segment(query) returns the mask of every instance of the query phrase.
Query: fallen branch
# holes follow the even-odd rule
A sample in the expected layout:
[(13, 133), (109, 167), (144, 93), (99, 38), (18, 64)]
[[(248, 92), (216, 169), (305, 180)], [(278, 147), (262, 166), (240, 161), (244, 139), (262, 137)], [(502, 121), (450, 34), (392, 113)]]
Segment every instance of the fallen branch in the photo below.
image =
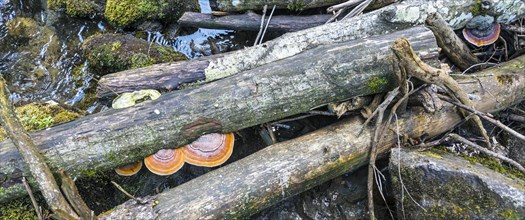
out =
[[(181, 26), (206, 28), (239, 30), (250, 31), (258, 31), (261, 19), (261, 16), (252, 12), (248, 12), (244, 14), (227, 15), (219, 17), (207, 14), (192, 12), (185, 12), (181, 18), (178, 21)], [(325, 14), (323, 15), (295, 16), (282, 15), (272, 16), (271, 20), (268, 24), (268, 31), (288, 32), (292, 32), (318, 26), (323, 24), (332, 16)]]
[(495, 119), (490, 116), (486, 113), (481, 112), (468, 106), (454, 101), (449, 99), (447, 99), (441, 98), (444, 100), (452, 104), (462, 108), (477, 115), (482, 118), (497, 126), (511, 134), (516, 137), (524, 141), (525, 141), (525, 136), (505, 125), (498, 120)]
[(425, 22), (425, 26), (432, 30), (436, 38), (439, 47), (443, 49), (443, 51), (448, 58), (461, 70), (465, 70), (481, 62), (478, 58), (471, 53), (470, 50), (449, 26), (440, 14), (436, 13), (432, 13), (427, 16)]
[(447, 136), (455, 140), (465, 144), (470, 147), (483, 153), (489, 156), (494, 157), (508, 163), (513, 166), (520, 171), (525, 174), (525, 169), (522, 165), (515, 161), (509, 158), (502, 155), (496, 153), (480, 146), (456, 134), (452, 133), (451, 133), (447, 135)]

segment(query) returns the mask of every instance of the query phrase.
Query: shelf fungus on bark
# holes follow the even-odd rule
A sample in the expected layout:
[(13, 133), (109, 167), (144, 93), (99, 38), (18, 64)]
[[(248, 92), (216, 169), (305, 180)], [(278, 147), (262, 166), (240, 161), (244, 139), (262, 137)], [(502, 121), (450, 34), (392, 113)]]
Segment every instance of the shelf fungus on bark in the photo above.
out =
[(124, 176), (131, 176), (139, 172), (142, 167), (143, 164), (142, 161), (139, 161), (135, 163), (132, 163), (115, 168), (115, 172), (119, 175)]
[(463, 35), (466, 40), (470, 43), (478, 47), (484, 46), (492, 44), (499, 38), (500, 30), (500, 24), (496, 22), (492, 16), (486, 15), (478, 15), (470, 20), (466, 25), (466, 26), (463, 30)]
[(112, 103), (112, 107), (115, 109), (120, 109), (130, 107), (138, 103), (149, 100), (154, 100), (160, 97), (162, 95), (156, 90), (149, 89), (145, 90), (142, 90), (131, 92), (122, 93), (114, 99)]
[(174, 174), (176, 172), (181, 169), (184, 164), (183, 154), (181, 149), (179, 148), (177, 149), (164, 149), (160, 150), (156, 153), (145, 158), (144, 162), (147, 168), (153, 173), (163, 176)]
[(218, 166), (222, 164), (229, 159), (233, 151), (234, 143), (234, 137), (233, 133), (223, 134), (215, 133), (207, 134), (202, 136), (193, 142), (181, 148), (183, 152), (185, 162), (193, 165), (207, 167), (213, 167)]

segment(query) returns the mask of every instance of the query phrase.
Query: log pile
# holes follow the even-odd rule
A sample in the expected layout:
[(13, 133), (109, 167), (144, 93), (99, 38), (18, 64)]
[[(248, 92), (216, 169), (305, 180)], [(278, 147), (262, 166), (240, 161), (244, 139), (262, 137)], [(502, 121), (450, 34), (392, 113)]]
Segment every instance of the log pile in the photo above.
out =
[[(145, 89), (157, 89), (167, 93), (157, 100), (145, 102), (126, 109), (112, 109), (45, 130), (32, 133), (31, 137), (54, 172), (62, 168), (73, 177), (89, 177), (141, 159), (163, 148), (175, 148), (191, 142), (203, 134), (217, 132), (226, 133), (296, 115), (329, 103), (344, 101), (353, 97), (370, 95), (387, 92), (396, 86), (396, 63), (390, 47), (397, 38), (405, 37), (424, 62), (438, 66), (438, 47), (431, 31), (422, 26), (428, 13), (438, 11), (453, 28), (460, 28), (472, 17), (472, 13), (464, 15), (477, 1), (430, 0), (423, 6), (419, 0), (405, 0), (354, 18), (287, 34), (264, 44), (225, 54), (221, 54), (194, 60), (162, 64), (107, 75), (100, 79), (96, 94), (101, 98), (107, 98), (123, 92)], [(131, 217), (148, 219), (153, 217), (162, 219), (241, 218), (247, 217), (283, 199), (309, 189), (323, 182), (368, 163), (372, 129), (365, 126), (362, 134), (358, 134), (364, 124), (361, 118), (351, 118), (296, 139), (272, 145), (254, 154), (155, 196), (127, 202), (101, 217), (110, 219)], [(471, 76), (463, 76), (457, 79), (464, 91), (480, 98), (472, 102), (478, 111), (493, 112), (525, 100), (525, 69), (521, 68), (525, 60), (524, 56)], [(378, 147), (378, 153), (383, 154), (396, 144), (397, 134), (410, 138), (434, 137), (453, 128), (463, 119), (454, 106), (446, 104), (436, 113), (427, 113), (422, 107), (413, 107), (406, 110), (397, 123), (391, 123)], [(0, 143), (0, 203), (24, 195), (22, 176), (27, 175), (27, 168), (10, 140)], [(516, 0), (496, 4), (491, 9), (502, 23), (513, 21), (524, 13), (525, 2)], [(218, 0), (216, 6), (226, 11), (242, 11), (261, 7), (248, 1), (235, 5), (229, 0)], [(318, 8), (317, 3), (334, 1), (304, 1)], [(177, 91), (172, 91), (188, 84), (192, 87)], [(204, 16), (201, 14), (187, 14), (187, 16)], [(254, 29), (250, 23), (246, 29)], [(288, 4), (292, 1), (281, 1)]]

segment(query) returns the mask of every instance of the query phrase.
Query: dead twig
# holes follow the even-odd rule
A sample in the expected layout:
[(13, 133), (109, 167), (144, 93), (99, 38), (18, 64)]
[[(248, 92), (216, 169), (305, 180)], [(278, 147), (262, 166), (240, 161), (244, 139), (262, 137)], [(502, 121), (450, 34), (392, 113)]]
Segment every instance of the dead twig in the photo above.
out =
[(367, 7), (371, 4), (372, 0), (365, 0), (358, 5), (352, 10), (344, 17), (340, 20), (344, 20), (349, 18), (354, 17), (362, 13), (366, 7)]
[(483, 153), (489, 156), (497, 158), (508, 163), (513, 166), (520, 171), (525, 174), (525, 169), (522, 165), (515, 161), (509, 158), (489, 150), (474, 143), (454, 133), (451, 133), (447, 136), (450, 137), (450, 138), (465, 144), (470, 147)]
[(29, 195), (33, 206), (35, 211), (37, 215), (38, 220), (43, 220), (42, 214), (42, 210), (41, 206), (39, 206), (36, 200), (29, 184), (28, 183), (26, 178), (24, 177), (22, 177), (22, 181), (25, 187), (25, 188)]
[(327, 12), (330, 13), (337, 11), (338, 11), (345, 8), (352, 7), (364, 1), (362, 0), (351, 0), (344, 2), (327, 8)]
[(518, 138), (524, 141), (525, 141), (525, 136), (516, 131), (500, 122), (500, 121), (493, 118), (489, 114), (478, 111), (473, 108), (463, 104), (447, 99), (444, 98), (443, 100), (455, 105), (475, 114), (480, 117), (484, 119), (497, 126), (513, 135)]
[(262, 33), (260, 40), (258, 44), (262, 44), (262, 42), (264, 38), (266, 32), (270, 22), (271, 22), (271, 19), (275, 10), (276, 6), (274, 5), (268, 19), (266, 23), (266, 25), (263, 32)]
[(116, 182), (112, 181), (110, 182), (120, 191), (124, 194), (131, 199), (137, 199), (129, 193), (118, 184)]
[(259, 31), (256, 38), (253, 46), (256, 46), (258, 43), (261, 36), (263, 30), (265, 17), (267, 8), (267, 6), (266, 4), (263, 8), (261, 19), (261, 22)]

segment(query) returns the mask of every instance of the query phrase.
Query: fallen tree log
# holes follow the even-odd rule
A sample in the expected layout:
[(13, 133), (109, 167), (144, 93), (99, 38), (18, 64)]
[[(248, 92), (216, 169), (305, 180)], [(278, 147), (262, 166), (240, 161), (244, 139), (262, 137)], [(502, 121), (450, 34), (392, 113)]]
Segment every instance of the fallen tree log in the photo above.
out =
[(285, 9), (294, 10), (298, 11), (306, 9), (333, 5), (346, 1), (344, 0), (273, 0), (269, 1), (247, 0), (238, 1), (228, 0), (210, 0), (210, 6), (215, 9), (220, 11), (233, 12), (252, 10), (262, 10), (265, 5), (272, 7), (275, 5), (277, 9)]
[[(186, 183), (150, 198), (149, 197), (143, 205), (134, 200), (126, 202), (100, 218), (124, 219), (128, 216), (161, 219), (204, 219), (245, 218), (286, 198), (307, 190), (325, 181), (367, 164), (372, 131), (372, 127), (365, 128), (363, 134), (357, 135), (364, 122), (357, 117), (347, 121), (336, 124), (292, 140), (272, 145), (245, 158), (196, 178)], [(481, 100), (473, 100), (476, 109), (485, 112), (493, 112), (517, 104), (525, 98), (525, 68), (525, 55), (517, 59), (479, 73), (478, 77), (466, 76), (458, 82), (467, 93), (479, 96)], [(378, 153), (385, 153), (397, 143), (396, 130), (403, 137), (419, 139), (421, 137), (434, 137), (453, 128), (464, 119), (453, 106), (446, 103), (440, 111), (428, 114), (420, 107), (409, 108), (405, 114), (400, 117), (397, 128), (396, 122), (392, 122), (389, 129), (385, 129), (382, 142), (378, 143)]]
[[(249, 31), (258, 31), (260, 28), (261, 16), (252, 12), (248, 12), (244, 14), (239, 14), (220, 16), (215, 16), (211, 14), (207, 14), (192, 12), (185, 12), (178, 22), (181, 26), (197, 27), (201, 28), (222, 29), (240, 30)], [(325, 24), (333, 15), (327, 14), (323, 14), (321, 15), (299, 16), (278, 15), (273, 16), (268, 25), (268, 31), (291, 32), (297, 31)]]
[[(428, 61), (437, 62), (437, 46), (431, 31), (423, 27), (417, 27), (382, 36), (338, 44), (320, 46), (291, 57), (195, 88), (177, 91), (163, 95), (159, 99), (144, 103), (125, 109), (113, 109), (92, 115), (42, 131), (32, 133), (32, 138), (41, 151), (52, 169), (64, 168), (72, 177), (91, 176), (118, 166), (136, 161), (163, 148), (181, 146), (206, 133), (220, 132), (224, 133), (234, 131), (308, 111), (313, 108), (327, 103), (341, 101), (353, 97), (383, 92), (391, 88), (394, 82), (392, 56), (389, 47), (393, 40), (402, 36), (410, 39), (416, 51)], [(0, 143), (0, 201), (5, 201), (23, 192), (20, 177), (26, 169), (10, 140)]]
[[(434, 12), (439, 12), (454, 29), (462, 28), (473, 16), (470, 9), (478, 4), (475, 0), (460, 1), (446, 0), (430, 0), (421, 5), (421, 0), (405, 0), (365, 14), (338, 22), (328, 24), (296, 32), (286, 34), (278, 38), (260, 45), (229, 53), (195, 60), (155, 65), (139, 69), (131, 70), (105, 75), (99, 81), (97, 92), (97, 97), (110, 97), (120, 93), (144, 89), (171, 90), (177, 88), (183, 82), (181, 78), (189, 79), (188, 74), (198, 74), (206, 80), (198, 83), (208, 82), (222, 78), (269, 63), (292, 56), (319, 45), (336, 43), (389, 33), (415, 26), (423, 23), (429, 13)], [(490, 13), (499, 15), (498, 21), (505, 23), (512, 21), (525, 14), (525, 2), (518, 0), (498, 1), (491, 9)]]

